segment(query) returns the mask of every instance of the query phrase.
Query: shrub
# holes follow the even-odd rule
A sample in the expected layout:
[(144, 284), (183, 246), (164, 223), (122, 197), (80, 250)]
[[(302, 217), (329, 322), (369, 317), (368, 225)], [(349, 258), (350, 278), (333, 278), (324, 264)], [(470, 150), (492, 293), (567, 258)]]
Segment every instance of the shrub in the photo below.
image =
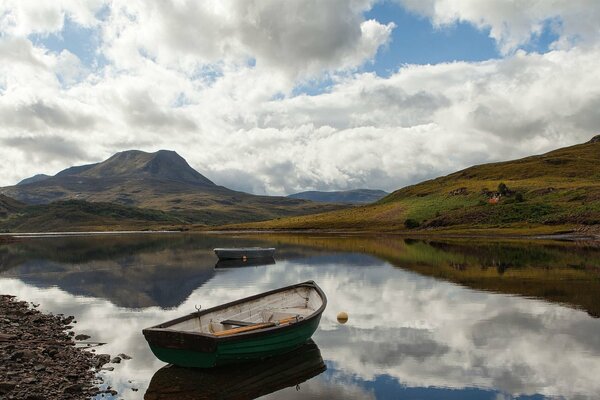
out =
[(508, 192), (508, 187), (502, 181), (498, 186), (498, 193), (499, 193), (503, 196), (505, 196)]
[(404, 225), (407, 229), (412, 229), (417, 228), (421, 225), (420, 224), (418, 221), (409, 218), (405, 220)]
[(517, 202), (524, 202), (524, 197), (522, 193), (521, 192), (517, 192), (515, 196), (516, 203)]

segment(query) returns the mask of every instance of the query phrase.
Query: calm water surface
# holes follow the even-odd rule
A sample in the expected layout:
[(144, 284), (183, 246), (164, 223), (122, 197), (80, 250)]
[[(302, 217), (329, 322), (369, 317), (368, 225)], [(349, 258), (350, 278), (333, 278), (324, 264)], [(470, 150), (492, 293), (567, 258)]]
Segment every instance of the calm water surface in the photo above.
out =
[[(37, 303), (46, 311), (76, 316), (75, 332), (90, 335), (93, 340), (107, 343), (96, 351), (109, 354), (127, 353), (134, 359), (113, 365), (116, 370), (103, 373), (106, 382), (119, 391), (118, 398), (132, 399), (187, 398), (218, 398), (224, 394), (214, 389), (226, 387), (233, 392), (259, 376), (267, 399), (583, 399), (600, 397), (600, 258), (600, 248), (584, 244), (528, 242), (496, 243), (481, 241), (416, 241), (393, 237), (259, 236), (219, 236), (167, 234), (29, 239), (17, 244), (0, 246), (0, 291)], [(141, 333), (141, 329), (193, 311), (197, 305), (206, 308), (278, 287), (311, 279), (317, 281), (330, 300), (312, 344), (294, 355), (257, 366), (234, 370), (230, 375), (166, 369), (151, 353)], [(277, 246), (276, 264), (216, 270), (213, 246)], [(343, 326), (336, 321), (336, 314), (343, 310), (349, 312), (349, 321)]]

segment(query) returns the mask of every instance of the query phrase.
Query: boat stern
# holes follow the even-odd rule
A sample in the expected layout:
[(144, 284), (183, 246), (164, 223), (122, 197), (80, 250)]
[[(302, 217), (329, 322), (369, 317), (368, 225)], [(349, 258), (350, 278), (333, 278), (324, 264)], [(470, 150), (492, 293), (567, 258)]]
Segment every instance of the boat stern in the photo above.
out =
[(205, 335), (196, 334), (192, 332), (184, 332), (159, 328), (149, 328), (142, 331), (145, 338), (148, 343), (151, 350), (156, 357), (164, 362), (185, 367), (206, 368), (214, 367), (217, 363), (217, 345), (215, 339)]

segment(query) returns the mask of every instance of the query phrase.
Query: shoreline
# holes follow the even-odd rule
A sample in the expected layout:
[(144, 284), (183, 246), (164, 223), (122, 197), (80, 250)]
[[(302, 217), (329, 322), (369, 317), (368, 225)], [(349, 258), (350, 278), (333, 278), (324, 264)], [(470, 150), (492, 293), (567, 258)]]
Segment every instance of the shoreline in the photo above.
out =
[(243, 234), (253, 235), (268, 234), (293, 234), (308, 235), (312, 234), (327, 235), (368, 236), (394, 236), (419, 239), (436, 238), (458, 239), (533, 240), (578, 241), (600, 242), (600, 231), (586, 232), (579, 232), (575, 230), (570, 232), (542, 233), (521, 233), (496, 231), (488, 233), (461, 232), (460, 230), (447, 232), (439, 231), (375, 231), (320, 229), (219, 229), (211, 230), (200, 229), (187, 231), (175, 230), (137, 231), (133, 230), (119, 231), (84, 231), (80, 232), (74, 231), (50, 232), (22, 232), (0, 233), (0, 244), (15, 243), (27, 238), (72, 237), (97, 236), (152, 234), (206, 234), (223, 235), (232, 234), (236, 235)]
[(106, 393), (117, 395), (116, 391), (110, 388), (100, 389), (102, 378), (98, 373), (112, 358), (107, 354), (96, 354), (89, 344), (85, 347), (77, 346), (85, 343), (80, 341), (90, 338), (84, 335), (76, 336), (71, 326), (77, 322), (73, 316), (55, 315), (37, 310), (38, 305), (21, 300), (12, 295), (0, 294), (0, 398), (17, 400), (24, 399), (66, 398), (73, 399), (86, 399)]

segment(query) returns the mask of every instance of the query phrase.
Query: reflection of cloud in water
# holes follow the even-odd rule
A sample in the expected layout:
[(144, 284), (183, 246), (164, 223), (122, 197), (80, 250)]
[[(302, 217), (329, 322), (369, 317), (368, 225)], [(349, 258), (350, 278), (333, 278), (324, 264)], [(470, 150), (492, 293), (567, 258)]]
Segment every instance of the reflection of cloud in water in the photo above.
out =
[(299, 391), (294, 388), (288, 388), (283, 390), (260, 398), (267, 400), (275, 399), (298, 400), (319, 400), (323, 399), (336, 400), (367, 400), (376, 398), (374, 394), (352, 383), (335, 380), (326, 381), (317, 377), (308, 383), (299, 385)]
[[(600, 390), (600, 382), (596, 379), (600, 374), (600, 340), (596, 336), (600, 329), (600, 321), (591, 319), (586, 313), (541, 301), (475, 291), (394, 268), (374, 259), (364, 259), (369, 264), (348, 266), (325, 258), (324, 263), (303, 263), (299, 261), (281, 261), (276, 265), (218, 272), (176, 309), (166, 311), (156, 307), (146, 308), (138, 312), (116, 307), (105, 300), (75, 297), (57, 289), (36, 289), (15, 279), (0, 280), (0, 292), (13, 293), (24, 299), (41, 303), (44, 309), (76, 315), (78, 319), (77, 330), (109, 344), (102, 350), (114, 354), (121, 352), (130, 353), (135, 358), (116, 367), (115, 374), (108, 374), (117, 390), (131, 386), (126, 380), (132, 379), (141, 392), (157, 369), (164, 365), (152, 356), (141, 333), (142, 328), (190, 312), (199, 304), (205, 308), (277, 287), (313, 278), (327, 293), (329, 304), (315, 337), (323, 356), (336, 371), (336, 376), (356, 377), (363, 381), (373, 381), (386, 374), (405, 386), (462, 388), (471, 387), (494, 388), (513, 395), (538, 393), (555, 396), (595, 396)], [(304, 384), (298, 398), (367, 398), (372, 395), (355, 386), (347, 385), (348, 395), (340, 397), (340, 385), (318, 378)], [(336, 313), (342, 310), (349, 311), (350, 321), (343, 326), (336, 323)], [(140, 398), (139, 394), (123, 389), (123, 398)], [(283, 398), (297, 395), (289, 390)], [(268, 398), (279, 398), (280, 391)]]

